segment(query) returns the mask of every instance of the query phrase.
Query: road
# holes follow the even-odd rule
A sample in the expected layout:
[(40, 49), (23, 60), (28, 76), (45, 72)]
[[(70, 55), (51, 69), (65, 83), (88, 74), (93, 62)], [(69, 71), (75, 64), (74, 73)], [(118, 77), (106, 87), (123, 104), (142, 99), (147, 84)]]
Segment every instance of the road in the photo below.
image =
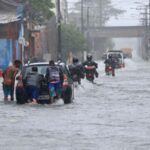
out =
[(99, 70), (100, 77), (95, 82), (99, 84), (92, 84), (83, 79), (82, 84), (83, 85), (75, 89), (75, 99), (73, 104), (68, 105), (64, 105), (61, 100), (55, 104), (48, 106), (50, 105), (17, 105), (14, 103), (3, 103), (3, 96), (1, 88), (0, 90), (1, 99), (0, 102), (0, 150), (68, 150), (150, 150), (150, 97), (150, 62), (144, 62), (138, 59), (136, 60), (126, 60), (126, 67), (116, 71), (116, 77), (111, 77), (105, 76), (103, 63), (99, 63)]

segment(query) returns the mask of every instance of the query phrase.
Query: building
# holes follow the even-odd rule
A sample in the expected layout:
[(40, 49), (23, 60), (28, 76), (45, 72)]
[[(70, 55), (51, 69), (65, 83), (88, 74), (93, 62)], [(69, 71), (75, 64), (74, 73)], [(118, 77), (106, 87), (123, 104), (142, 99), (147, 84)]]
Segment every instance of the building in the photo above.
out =
[(1, 56), (0, 63), (0, 69), (4, 69), (11, 63), (16, 59), (22, 59), (22, 50), (20, 45), (22, 33), (22, 20), (21, 22), (23, 15), (23, 6), (21, 5), (19, 5), (12, 0), (0, 0), (0, 58)]

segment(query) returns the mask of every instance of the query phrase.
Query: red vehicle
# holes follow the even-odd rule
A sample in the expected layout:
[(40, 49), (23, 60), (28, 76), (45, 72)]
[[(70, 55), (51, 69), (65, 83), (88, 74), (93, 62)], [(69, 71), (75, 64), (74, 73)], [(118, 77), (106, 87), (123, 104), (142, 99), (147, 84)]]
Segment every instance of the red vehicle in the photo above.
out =
[(84, 67), (86, 79), (92, 82), (94, 81), (94, 79), (96, 68), (94, 65), (92, 66), (85, 65)]
[(114, 76), (115, 75), (114, 70), (110, 65), (106, 65), (105, 70), (106, 75), (110, 75)]

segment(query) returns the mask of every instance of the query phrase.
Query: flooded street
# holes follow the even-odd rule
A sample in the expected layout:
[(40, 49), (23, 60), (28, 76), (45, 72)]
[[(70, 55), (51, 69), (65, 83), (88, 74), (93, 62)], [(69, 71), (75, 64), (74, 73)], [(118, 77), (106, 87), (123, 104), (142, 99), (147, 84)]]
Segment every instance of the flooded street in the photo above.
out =
[(150, 63), (137, 60), (126, 60), (126, 67), (116, 71), (116, 76), (114, 77), (105, 76), (104, 70), (104, 66), (102, 62), (99, 63), (99, 78), (94, 81), (98, 84), (92, 84), (85, 80), (82, 81), (82, 85), (75, 90), (75, 99), (73, 104), (68, 105), (64, 105), (61, 100), (55, 104), (48, 106), (50, 105), (17, 105), (14, 103), (4, 103), (3, 98), (2, 89), (0, 89), (1, 94), (0, 107), (0, 150), (49, 150), (47, 149), (55, 150), (150, 150), (150, 100), (149, 96), (150, 90)]

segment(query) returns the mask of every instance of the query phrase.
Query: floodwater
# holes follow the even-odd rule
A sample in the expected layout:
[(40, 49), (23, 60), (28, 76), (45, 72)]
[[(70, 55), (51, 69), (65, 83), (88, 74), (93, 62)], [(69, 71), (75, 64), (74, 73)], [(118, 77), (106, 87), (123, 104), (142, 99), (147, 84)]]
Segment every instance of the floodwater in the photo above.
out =
[(0, 88), (1, 101), (0, 99), (0, 150), (149, 150), (150, 148), (150, 81), (150, 62), (144, 62), (137, 60), (126, 60), (126, 67), (122, 69), (116, 70), (116, 77), (105, 76), (104, 70), (104, 66), (102, 62), (99, 63), (99, 78), (95, 80), (96, 84), (92, 84), (85, 80), (82, 81), (82, 85), (75, 89), (75, 99), (73, 104), (66, 105), (65, 106), (61, 100), (52, 105), (17, 105), (14, 103), (4, 103), (2, 91)]

